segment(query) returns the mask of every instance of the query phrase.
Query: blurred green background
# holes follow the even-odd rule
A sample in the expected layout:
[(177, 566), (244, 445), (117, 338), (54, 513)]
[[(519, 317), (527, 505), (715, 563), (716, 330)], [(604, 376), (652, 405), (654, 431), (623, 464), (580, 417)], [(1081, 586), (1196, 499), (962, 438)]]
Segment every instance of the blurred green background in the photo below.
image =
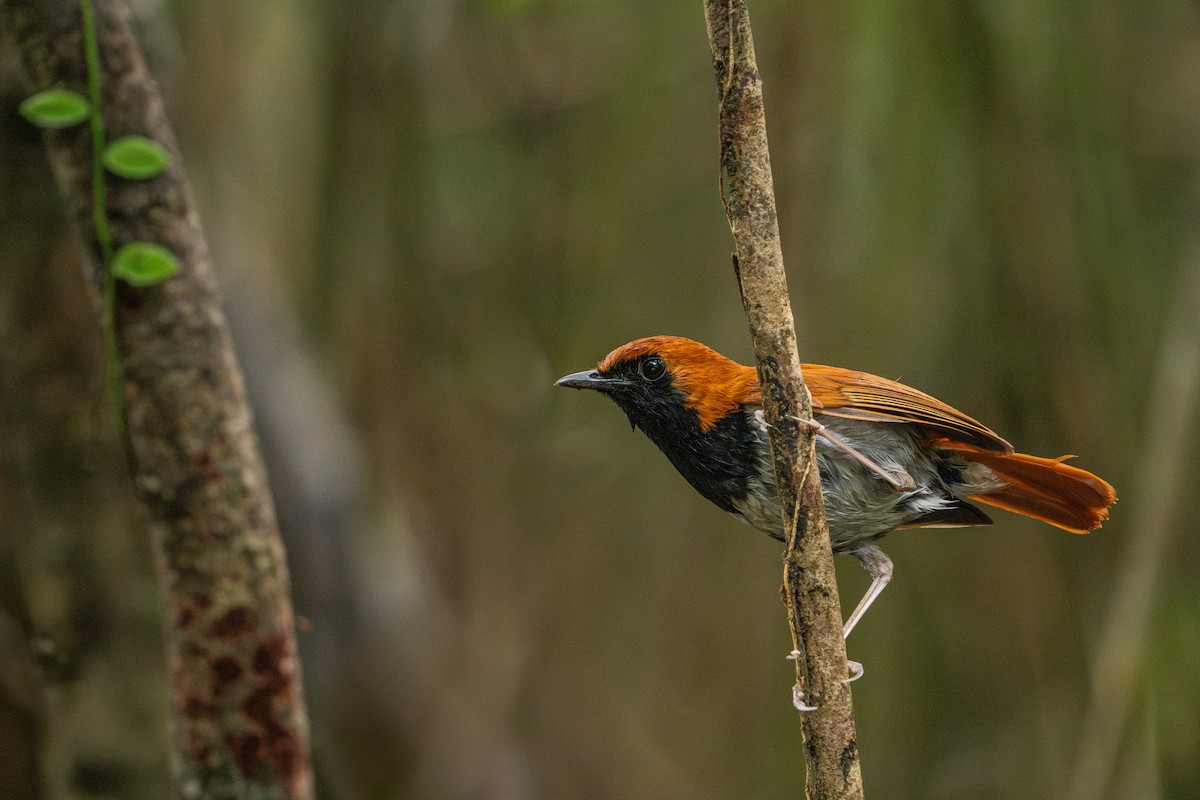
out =
[[(802, 795), (803, 775), (777, 544), (711, 507), (600, 397), (551, 389), (555, 377), (591, 366), (615, 345), (651, 333), (686, 334), (746, 363), (752, 359), (717, 188), (716, 95), (700, 2), (211, 1), (137, 4), (145, 44), (170, 105), (256, 408), (292, 567), (322, 798), (782, 798)], [(990, 529), (905, 531), (886, 540), (897, 577), (848, 643), (867, 674), (853, 689), (867, 796), (890, 798), (1200, 798), (1200, 529), (1184, 502), (1194, 474), (1200, 317), (1196, 160), (1200, 150), (1200, 6), (1183, 0), (798, 2), (751, 2), (765, 95), (782, 232), (803, 358), (897, 377), (976, 416), (1028, 453), (1081, 453), (1078, 464), (1112, 481), (1122, 498), (1105, 528), (1083, 538), (1001, 512)], [(165, 683), (153, 563), (104, 399), (99, 336), (37, 136), (14, 113), (24, 91), (9, 47), (0, 58), (0, 425), (0, 768), (16, 798), (42, 778), (44, 797), (154, 798), (166, 794)], [(838, 560), (844, 606), (852, 606), (868, 581), (854, 560)]]

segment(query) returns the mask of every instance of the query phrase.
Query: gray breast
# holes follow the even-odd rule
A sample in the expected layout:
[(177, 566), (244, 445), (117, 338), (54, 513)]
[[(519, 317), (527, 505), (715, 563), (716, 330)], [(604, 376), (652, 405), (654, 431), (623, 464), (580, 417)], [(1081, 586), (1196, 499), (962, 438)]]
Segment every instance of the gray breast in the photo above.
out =
[[(994, 475), (979, 473), (949, 451), (930, 448), (920, 431), (904, 423), (890, 424), (821, 416), (817, 418), (860, 454), (891, 473), (907, 472), (917, 487), (911, 491), (898, 491), (818, 433), (817, 454), (833, 550), (840, 553), (851, 553), (897, 528), (956, 506), (960, 497), (994, 489), (999, 485)], [(757, 477), (751, 480), (746, 497), (734, 503), (739, 516), (749, 524), (781, 540), (784, 534), (768, 447), (763, 446)], [(745, 412), (753, 416), (756, 424), (752, 426), (765, 443), (766, 433), (759, 408), (751, 408)]]

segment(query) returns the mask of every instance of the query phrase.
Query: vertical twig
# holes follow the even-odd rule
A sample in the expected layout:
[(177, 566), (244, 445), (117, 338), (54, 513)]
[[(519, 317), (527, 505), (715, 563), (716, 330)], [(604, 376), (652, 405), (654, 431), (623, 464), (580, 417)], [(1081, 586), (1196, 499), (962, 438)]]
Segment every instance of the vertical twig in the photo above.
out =
[(767, 142), (761, 80), (757, 68), (745, 0), (705, 0), (706, 18), (720, 98), (719, 130), (722, 198), (735, 242), (734, 266), (752, 334), (776, 474), (788, 536), (784, 575), (787, 610), (795, 650), (802, 654), (795, 667), (805, 702), (818, 708), (802, 715), (808, 798), (862, 798), (861, 771), (849, 688), (845, 683), (847, 665), (835, 573), (814, 450), (814, 436), (793, 420), (812, 418), (811, 400), (802, 376), (782, 256)]
[[(174, 795), (183, 798), (258, 798), (304, 800), (313, 796), (307, 732), (284, 552), (238, 367), (191, 196), (177, 165), (147, 181), (109, 179), (105, 213), (115, 247), (130, 240), (155, 242), (170, 249), (182, 265), (178, 274), (158, 286), (141, 289), (118, 284), (113, 323), (127, 423), (123, 433), (134, 484), (147, 510), (164, 610), (171, 704)], [(129, 11), (120, 0), (96, 0), (94, 9), (104, 129), (114, 136), (141, 134), (178, 153), (160, 96), (132, 32)], [(75, 0), (0, 0), (0, 17), (21, 50), (33, 90), (65, 86), (78, 90), (88, 85), (79, 6)], [(104, 294), (111, 285), (93, 222), (93, 141), (83, 127), (46, 132), (47, 153), (73, 225), (83, 242), (96, 309), (105, 309)]]

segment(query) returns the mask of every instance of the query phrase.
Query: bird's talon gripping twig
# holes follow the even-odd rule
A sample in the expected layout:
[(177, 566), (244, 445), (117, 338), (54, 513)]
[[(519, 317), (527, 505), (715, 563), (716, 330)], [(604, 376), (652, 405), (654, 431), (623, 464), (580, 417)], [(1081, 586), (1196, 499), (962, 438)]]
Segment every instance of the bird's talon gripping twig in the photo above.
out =
[[(793, 700), (793, 705), (799, 712), (809, 712), (817, 710), (817, 706), (810, 706), (805, 703), (803, 692), (798, 682), (792, 686)], [(798, 661), (803, 654), (798, 649), (793, 649), (786, 657), (787, 660)]]
[(849, 676), (841, 682), (844, 684), (849, 684), (857, 680), (863, 676), (865, 670), (861, 662), (850, 660), (847, 663)]
[(817, 706), (810, 706), (805, 703), (803, 693), (798, 684), (792, 686), (793, 701), (793, 706), (800, 712), (809, 712), (817, 710)]

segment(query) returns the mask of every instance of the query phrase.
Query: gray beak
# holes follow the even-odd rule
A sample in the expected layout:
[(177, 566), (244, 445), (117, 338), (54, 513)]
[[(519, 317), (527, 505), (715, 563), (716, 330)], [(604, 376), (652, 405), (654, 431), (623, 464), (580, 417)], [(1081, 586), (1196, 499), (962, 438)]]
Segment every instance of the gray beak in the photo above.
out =
[(567, 375), (556, 381), (553, 385), (571, 388), (607, 391), (626, 382), (621, 380), (603, 376), (597, 370), (588, 370)]

